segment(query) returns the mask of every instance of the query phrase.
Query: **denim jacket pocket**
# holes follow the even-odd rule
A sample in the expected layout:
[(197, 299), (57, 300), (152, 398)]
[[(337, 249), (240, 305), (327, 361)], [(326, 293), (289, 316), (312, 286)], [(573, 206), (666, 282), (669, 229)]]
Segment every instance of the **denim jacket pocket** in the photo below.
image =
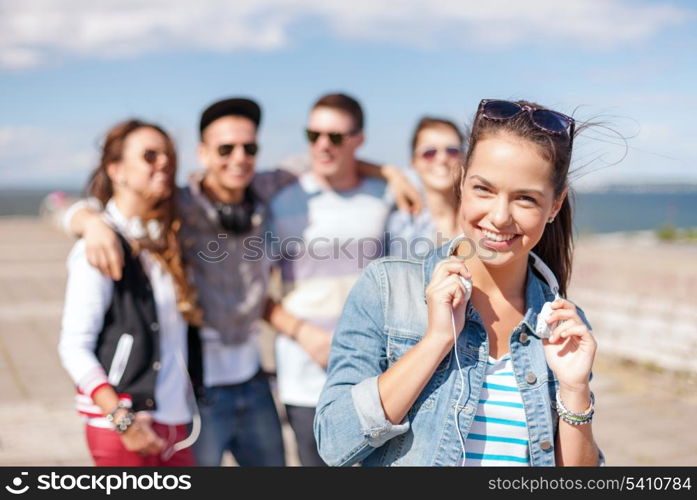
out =
[[(435, 370), (433, 375), (419, 396), (410, 410), (408, 415), (412, 416), (416, 411), (434, 409), (438, 391), (447, 378), (447, 371), (450, 366), (452, 351), (443, 358)], [(416, 334), (410, 332), (402, 331), (397, 332), (393, 331), (389, 332), (387, 350), (388, 366), (394, 365), (407, 351), (413, 347), (420, 341), (422, 337)]]
[[(418, 343), (423, 337), (407, 331), (396, 331), (388, 328), (388, 339), (387, 352), (388, 366), (390, 367), (396, 363), (404, 354)], [(451, 351), (441, 361), (435, 371), (437, 373), (447, 369), (450, 363)]]

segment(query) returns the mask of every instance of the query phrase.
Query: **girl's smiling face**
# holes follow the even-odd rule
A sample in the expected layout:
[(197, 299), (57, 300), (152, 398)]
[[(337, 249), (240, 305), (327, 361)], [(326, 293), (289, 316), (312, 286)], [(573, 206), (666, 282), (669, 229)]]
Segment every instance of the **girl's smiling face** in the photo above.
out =
[(174, 187), (175, 165), (172, 156), (172, 146), (168, 139), (157, 130), (150, 127), (144, 126), (133, 131), (125, 138), (121, 160), (113, 163), (108, 167), (115, 191), (128, 190), (147, 200), (154, 202), (168, 198), (172, 194)]
[(535, 144), (511, 133), (500, 132), (480, 139), (472, 152), (467, 170), (462, 185), (460, 211), (460, 221), (463, 232), (478, 244), (480, 258), (485, 264), (499, 267), (521, 258), (525, 258), (540, 240), (547, 223), (559, 210), (566, 194), (556, 197), (552, 182), (552, 162), (544, 157)]
[[(412, 165), (419, 176), (424, 187), (435, 191), (452, 193), (454, 185), (457, 181), (456, 171), (460, 163), (461, 150), (460, 139), (456, 132), (448, 126), (438, 125), (422, 129), (418, 134), (412, 157)], [(432, 157), (427, 154), (435, 152)]]

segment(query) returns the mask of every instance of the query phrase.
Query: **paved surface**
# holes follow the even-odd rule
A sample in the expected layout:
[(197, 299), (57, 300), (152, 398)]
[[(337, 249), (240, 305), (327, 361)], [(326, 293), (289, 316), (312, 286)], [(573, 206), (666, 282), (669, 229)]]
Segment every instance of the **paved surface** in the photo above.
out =
[[(34, 219), (0, 219), (0, 424), (0, 465), (90, 465), (84, 439), (82, 424), (73, 407), (73, 386), (58, 360), (56, 352), (66, 274), (65, 259), (72, 242), (57, 231)], [(697, 381), (694, 377), (658, 371), (654, 368), (628, 364), (618, 359), (600, 355), (596, 363), (593, 387), (597, 397), (597, 410), (594, 431), (610, 465), (697, 465), (697, 436), (693, 424), (697, 415)], [(289, 464), (298, 464), (292, 435), (286, 424), (284, 431), (288, 447)], [(268, 337), (265, 346), (265, 365), (269, 363)]]
[(591, 240), (582, 241), (575, 252), (573, 281), (569, 296), (585, 310), (598, 337), (599, 345), (603, 353), (610, 353), (660, 367), (697, 374), (697, 244), (669, 244), (657, 241), (652, 232), (642, 232), (637, 234), (614, 234), (597, 236)]

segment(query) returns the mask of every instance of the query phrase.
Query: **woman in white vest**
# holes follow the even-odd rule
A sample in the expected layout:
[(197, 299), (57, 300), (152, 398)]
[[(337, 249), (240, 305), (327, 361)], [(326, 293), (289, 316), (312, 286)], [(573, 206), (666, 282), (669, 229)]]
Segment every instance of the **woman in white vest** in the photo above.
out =
[(118, 282), (106, 277), (87, 262), (84, 239), (76, 243), (68, 259), (69, 272), (59, 348), (62, 363), (77, 386), (77, 408), (86, 420), (86, 439), (96, 466), (181, 466), (194, 465), (187, 428), (194, 418), (189, 403), (192, 387), (187, 366), (200, 352), (195, 343), (197, 335), (190, 335), (188, 323), (197, 323), (200, 315), (196, 304), (194, 291), (187, 281), (176, 236), (179, 224), (174, 208), (176, 154), (172, 141), (159, 126), (137, 120), (128, 120), (111, 128), (104, 139), (99, 167), (93, 172), (88, 185), (88, 192), (105, 206), (104, 217), (120, 236), (126, 258), (122, 277)]

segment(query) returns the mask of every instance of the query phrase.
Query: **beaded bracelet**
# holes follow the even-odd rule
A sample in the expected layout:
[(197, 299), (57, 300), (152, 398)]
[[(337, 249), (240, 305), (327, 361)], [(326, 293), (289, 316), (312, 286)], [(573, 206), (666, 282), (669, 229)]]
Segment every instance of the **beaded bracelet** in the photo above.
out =
[(135, 414), (130, 410), (128, 410), (128, 413), (122, 417), (119, 421), (114, 423), (115, 429), (119, 434), (125, 433), (128, 428), (135, 422)]
[(572, 412), (565, 407), (560, 396), (559, 390), (557, 390), (556, 395), (557, 412), (560, 418), (571, 425), (583, 425), (591, 422), (594, 414), (594, 405), (595, 399), (592, 390), (590, 393), (590, 405), (584, 412), (580, 413)]
[(121, 409), (130, 409), (130, 404), (129, 404), (122, 400), (120, 400), (117, 405), (109, 414), (105, 415), (106, 420), (111, 423), (113, 423), (113, 421), (117, 412)]
[[(106, 420), (114, 425), (115, 429), (119, 434), (123, 434), (135, 421), (135, 414), (130, 410), (131, 406), (123, 401), (119, 401), (117, 407), (111, 412), (105, 416)], [(126, 409), (127, 413), (117, 422), (114, 421), (116, 413), (121, 409)]]

